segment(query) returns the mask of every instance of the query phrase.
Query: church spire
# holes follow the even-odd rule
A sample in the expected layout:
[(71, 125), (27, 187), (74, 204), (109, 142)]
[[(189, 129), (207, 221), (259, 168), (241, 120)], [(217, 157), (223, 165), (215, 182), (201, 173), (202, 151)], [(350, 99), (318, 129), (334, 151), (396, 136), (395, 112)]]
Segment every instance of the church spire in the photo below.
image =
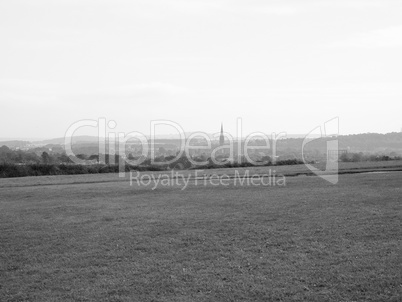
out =
[(221, 130), (220, 135), (219, 142), (221, 146), (224, 145), (224, 138), (223, 129), (223, 125), (221, 122)]

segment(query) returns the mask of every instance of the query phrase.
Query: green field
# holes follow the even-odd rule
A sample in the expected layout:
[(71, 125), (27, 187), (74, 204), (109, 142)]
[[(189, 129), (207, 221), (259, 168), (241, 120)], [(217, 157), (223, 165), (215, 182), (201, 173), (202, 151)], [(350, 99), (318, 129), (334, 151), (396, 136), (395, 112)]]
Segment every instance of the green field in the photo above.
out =
[[(0, 301), (347, 301), (402, 301), (402, 172), (342, 174), (337, 185), (330, 184), (318, 177), (294, 176), (306, 170), (303, 166), (291, 167), (270, 167), (286, 175), (286, 186), (238, 186), (232, 181), (228, 186), (196, 185), (192, 180), (184, 191), (180, 185), (153, 189), (135, 184), (131, 187), (127, 178), (118, 178), (115, 174), (67, 176), (31, 177), (0, 180)], [(222, 170), (209, 170), (204, 173), (234, 173), (232, 169)], [(364, 168), (357, 165), (340, 167), (345, 171)], [(266, 172), (269, 167), (251, 169), (259, 173)], [(377, 163), (373, 170), (388, 164)]]

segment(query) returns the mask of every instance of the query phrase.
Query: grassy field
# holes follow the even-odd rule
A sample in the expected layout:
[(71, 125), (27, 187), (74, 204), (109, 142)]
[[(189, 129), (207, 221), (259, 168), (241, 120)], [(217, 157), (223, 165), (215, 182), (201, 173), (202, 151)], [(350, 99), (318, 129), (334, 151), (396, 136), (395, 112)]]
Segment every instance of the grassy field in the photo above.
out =
[[(235, 186), (233, 180), (229, 186), (201, 186), (191, 182), (183, 192), (181, 186), (163, 187), (152, 190), (148, 187), (134, 185), (130, 186), (127, 178), (120, 179), (115, 175), (98, 175), (35, 177), (0, 180), (0, 301), (402, 301), (402, 172), (383, 173), (342, 174), (338, 185), (332, 185), (317, 177), (296, 176), (286, 178), (286, 186)], [(303, 171), (303, 167), (274, 167), (280, 173), (293, 175), (295, 171)], [(347, 166), (344, 170), (361, 169), (357, 166)], [(214, 170), (220, 173), (234, 173), (233, 168), (228, 171)]]

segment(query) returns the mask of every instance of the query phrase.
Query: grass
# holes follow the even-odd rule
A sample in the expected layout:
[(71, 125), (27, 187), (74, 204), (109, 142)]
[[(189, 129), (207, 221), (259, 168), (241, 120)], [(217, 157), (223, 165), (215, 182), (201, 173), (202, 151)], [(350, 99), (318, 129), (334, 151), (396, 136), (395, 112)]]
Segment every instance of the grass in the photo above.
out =
[(400, 301), (402, 294), (402, 233), (401, 188), (402, 172), (379, 174), (343, 174), (338, 185), (332, 185), (317, 177), (288, 177), (286, 187), (195, 186), (191, 183), (184, 192), (178, 187), (162, 187), (153, 191), (146, 187), (130, 186), (127, 179), (117, 179), (115, 175), (66, 176), (11, 179), (0, 182), (0, 301), (9, 301)]

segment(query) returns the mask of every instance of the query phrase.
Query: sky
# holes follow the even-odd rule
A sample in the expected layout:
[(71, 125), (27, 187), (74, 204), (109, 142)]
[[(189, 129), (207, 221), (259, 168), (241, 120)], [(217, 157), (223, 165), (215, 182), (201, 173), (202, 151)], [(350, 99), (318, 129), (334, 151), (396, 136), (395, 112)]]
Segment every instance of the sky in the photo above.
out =
[[(339, 117), (339, 134), (398, 132), (402, 130), (402, 1), (396, 0), (299, 1), (173, 0), (26, 0), (0, 1), (0, 138), (46, 138), (63, 137), (71, 125), (80, 120), (114, 120), (117, 126), (111, 131), (127, 133), (133, 131), (150, 134), (150, 121), (169, 120), (180, 125), (184, 131), (218, 132), (222, 122), (226, 131), (235, 134), (237, 119), (242, 118), (243, 134), (257, 131), (266, 133), (279, 132), (305, 134), (335, 117)], [(96, 129), (87, 127), (78, 130), (76, 134), (93, 134)], [(174, 133), (172, 128), (160, 126), (159, 133)]]

